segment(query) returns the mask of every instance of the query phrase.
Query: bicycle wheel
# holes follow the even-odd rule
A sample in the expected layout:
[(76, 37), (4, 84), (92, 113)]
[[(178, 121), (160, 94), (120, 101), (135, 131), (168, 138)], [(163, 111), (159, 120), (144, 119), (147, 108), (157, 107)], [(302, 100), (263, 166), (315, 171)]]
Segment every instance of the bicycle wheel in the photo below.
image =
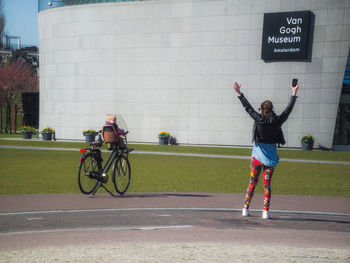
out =
[(131, 175), (130, 164), (128, 160), (125, 156), (119, 156), (114, 165), (113, 171), (112, 178), (115, 188), (116, 191), (121, 195), (122, 195), (126, 192), (128, 188), (130, 183)]
[(78, 172), (78, 184), (80, 189), (83, 194), (91, 194), (96, 188), (98, 184), (98, 179), (97, 181), (96, 176), (98, 173), (98, 163), (93, 154), (89, 153), (85, 155), (84, 155), (81, 160), (79, 165)]

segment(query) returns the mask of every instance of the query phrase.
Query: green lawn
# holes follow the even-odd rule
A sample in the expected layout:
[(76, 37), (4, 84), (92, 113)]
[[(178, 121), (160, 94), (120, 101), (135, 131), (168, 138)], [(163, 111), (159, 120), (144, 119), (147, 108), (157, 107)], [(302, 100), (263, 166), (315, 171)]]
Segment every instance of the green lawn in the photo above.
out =
[[(249, 160), (199, 157), (169, 156), (130, 154), (132, 181), (128, 192), (210, 192), (241, 193), (245, 192), (249, 179)], [(83, 143), (68, 143), (33, 141), (10, 141), (0, 140), (0, 145), (16, 145), (77, 148), (77, 151), (32, 150), (0, 149), (0, 194), (60, 193), (78, 193), (77, 178), (77, 168), (81, 154), (78, 149), (87, 145)], [(281, 162), (277, 167), (272, 182), (272, 192), (276, 194), (334, 196), (350, 197), (350, 166), (342, 165), (297, 163)], [(137, 151), (161, 151), (235, 155), (250, 155), (250, 149), (174, 146), (142, 145), (132, 145)], [(349, 161), (349, 153), (312, 151), (280, 150), (280, 157), (287, 158), (310, 159)], [(262, 193), (262, 181), (256, 191)], [(109, 180), (109, 189), (113, 187)]]

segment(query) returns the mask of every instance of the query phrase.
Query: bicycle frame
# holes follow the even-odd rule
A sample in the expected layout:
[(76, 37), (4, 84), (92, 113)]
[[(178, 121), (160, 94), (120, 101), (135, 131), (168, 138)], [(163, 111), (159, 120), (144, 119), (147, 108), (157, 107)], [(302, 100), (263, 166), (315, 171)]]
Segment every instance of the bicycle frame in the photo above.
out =
[(107, 161), (103, 167), (102, 169), (102, 173), (108, 173), (109, 170), (112, 165), (114, 160), (118, 157), (118, 151), (115, 147), (110, 155)]

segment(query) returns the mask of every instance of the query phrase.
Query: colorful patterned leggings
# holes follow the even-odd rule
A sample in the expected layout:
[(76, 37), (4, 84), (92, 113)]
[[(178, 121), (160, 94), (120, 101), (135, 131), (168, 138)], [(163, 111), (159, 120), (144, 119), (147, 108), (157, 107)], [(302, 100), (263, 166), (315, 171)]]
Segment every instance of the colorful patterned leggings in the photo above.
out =
[(259, 177), (261, 173), (262, 170), (263, 172), (264, 194), (264, 211), (269, 211), (270, 200), (271, 196), (271, 181), (274, 169), (274, 167), (270, 166), (266, 166), (255, 158), (253, 158), (251, 162), (250, 181), (247, 191), (244, 206), (244, 208), (249, 209), (250, 204), (254, 194), (254, 190), (256, 185), (257, 185)]

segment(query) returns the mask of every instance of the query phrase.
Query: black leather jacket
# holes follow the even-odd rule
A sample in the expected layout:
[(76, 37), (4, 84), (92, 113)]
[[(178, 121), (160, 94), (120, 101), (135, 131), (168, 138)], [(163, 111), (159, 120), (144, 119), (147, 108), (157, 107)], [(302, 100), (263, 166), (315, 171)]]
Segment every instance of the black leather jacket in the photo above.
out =
[(281, 115), (277, 116), (273, 111), (272, 117), (268, 118), (265, 117), (254, 110), (242, 93), (241, 92), (241, 96), (238, 97), (246, 111), (251, 117), (255, 120), (253, 130), (253, 141), (259, 143), (276, 144), (285, 144), (285, 141), (281, 127), (284, 122), (286, 121), (294, 106), (296, 101), (297, 96), (291, 96), (290, 100), (287, 106)]

